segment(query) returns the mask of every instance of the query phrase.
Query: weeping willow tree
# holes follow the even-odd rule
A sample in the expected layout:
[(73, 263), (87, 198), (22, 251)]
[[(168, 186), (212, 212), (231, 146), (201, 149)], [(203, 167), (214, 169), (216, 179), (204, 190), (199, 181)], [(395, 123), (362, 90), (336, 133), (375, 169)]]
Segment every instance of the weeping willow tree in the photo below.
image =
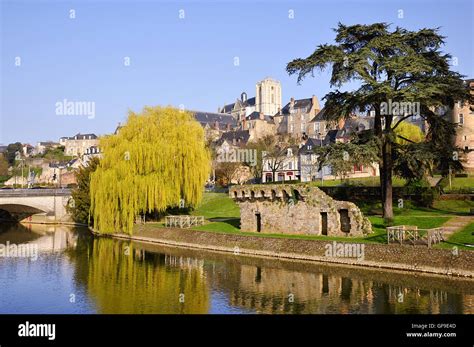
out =
[(93, 216), (94, 228), (101, 233), (125, 232), (131, 234), (136, 217), (142, 213), (163, 212), (168, 208), (180, 206), (183, 201), (187, 207), (197, 205), (202, 197), (204, 183), (208, 177), (210, 165), (210, 156), (205, 146), (204, 130), (190, 113), (169, 107), (145, 107), (141, 114), (130, 112), (127, 122), (116, 134), (104, 137), (100, 142), (103, 157), (98, 168), (91, 176), (91, 215)]

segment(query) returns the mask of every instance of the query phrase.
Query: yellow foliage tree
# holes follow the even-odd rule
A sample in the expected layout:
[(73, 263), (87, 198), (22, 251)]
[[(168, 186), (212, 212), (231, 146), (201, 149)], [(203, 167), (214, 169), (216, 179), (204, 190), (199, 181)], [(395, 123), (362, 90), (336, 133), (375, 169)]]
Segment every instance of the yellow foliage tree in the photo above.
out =
[(411, 142), (402, 139), (404, 138), (416, 143), (418, 143), (424, 140), (424, 135), (420, 128), (416, 125), (405, 121), (402, 121), (395, 129), (395, 133), (397, 136), (395, 142), (399, 144), (407, 144)]
[(125, 232), (131, 234), (136, 217), (141, 213), (157, 211), (162, 212), (169, 207), (178, 206), (182, 200), (186, 206), (196, 206), (202, 198), (204, 184), (209, 175), (210, 165), (210, 155), (205, 146), (204, 130), (191, 114), (171, 107), (145, 107), (141, 114), (130, 112), (126, 124), (115, 134), (101, 138), (100, 145), (103, 155), (98, 168), (91, 176), (90, 192), (91, 196), (91, 212), (94, 222), (94, 228), (101, 233)]

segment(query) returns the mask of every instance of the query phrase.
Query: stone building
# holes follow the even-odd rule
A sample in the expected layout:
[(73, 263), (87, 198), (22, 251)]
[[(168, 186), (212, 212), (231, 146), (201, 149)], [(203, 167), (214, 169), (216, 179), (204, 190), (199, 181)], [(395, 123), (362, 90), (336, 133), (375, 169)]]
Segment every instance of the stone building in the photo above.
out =
[(79, 133), (72, 137), (64, 137), (60, 138), (60, 144), (65, 147), (64, 151), (65, 155), (72, 156), (81, 156), (85, 153), (87, 149), (93, 146), (99, 146), (99, 138), (94, 134), (81, 134)]
[(224, 113), (231, 114), (236, 119), (241, 122), (247, 117), (254, 112), (262, 113), (266, 116), (272, 116), (278, 112), (281, 108), (282, 103), (281, 86), (280, 81), (278, 81), (268, 77), (256, 83), (256, 96), (248, 99), (246, 91), (242, 93), (240, 99), (236, 99), (235, 103), (228, 104), (218, 109), (218, 113)]
[(240, 98), (241, 99), (236, 99), (235, 103), (228, 104), (222, 107), (223, 108), (218, 108), (218, 112), (221, 113), (229, 114), (236, 119), (239, 123), (243, 121), (247, 116), (256, 111), (256, 107), (255, 102), (256, 98), (254, 97), (248, 98), (246, 92), (242, 92)]
[(252, 142), (267, 136), (276, 135), (276, 127), (271, 116), (265, 115), (261, 112), (257, 112), (255, 111), (244, 119), (241, 124), (242, 130), (248, 130), (250, 135), (250, 141)]
[(194, 118), (199, 122), (204, 129), (205, 135), (206, 140), (215, 141), (224, 133), (230, 131), (235, 130), (237, 126), (237, 122), (236, 119), (228, 114), (222, 113), (217, 113), (197, 111), (188, 111), (193, 114)]
[(45, 150), (53, 149), (57, 148), (61, 146), (61, 143), (58, 143), (50, 141), (46, 141), (42, 142), (38, 142), (32, 154), (39, 155), (39, 154), (43, 154), (47, 151)]
[(281, 85), (280, 82), (274, 79), (268, 77), (261, 81), (256, 84), (256, 97), (255, 104), (257, 112), (261, 112), (265, 115), (274, 115), (281, 109), (282, 105)]
[(271, 182), (278, 182), (299, 180), (300, 178), (299, 162), (298, 151), (297, 147), (286, 148), (286, 155), (274, 156), (262, 154), (262, 183)]
[(319, 103), (317, 97), (313, 95), (311, 98), (301, 99), (297, 99), (291, 98), (289, 103), (285, 105), (282, 109), (277, 111), (274, 116), (274, 121), (277, 126), (277, 132), (280, 134), (287, 134), (298, 137), (308, 134), (310, 122), (319, 113), (320, 109)]
[(230, 189), (229, 194), (239, 205), (241, 213), (241, 231), (248, 232), (297, 234), (339, 236), (362, 236), (372, 232), (371, 223), (353, 202), (335, 200), (316, 187), (307, 185), (277, 184), (275, 185), (261, 185), (235, 186)]
[(471, 96), (471, 100), (464, 102), (466, 103), (457, 102), (449, 113), (452, 122), (458, 125), (455, 138), (453, 143), (462, 150), (460, 157), (467, 172), (468, 171), (474, 171), (474, 79), (470, 79), (465, 81), (470, 90)]

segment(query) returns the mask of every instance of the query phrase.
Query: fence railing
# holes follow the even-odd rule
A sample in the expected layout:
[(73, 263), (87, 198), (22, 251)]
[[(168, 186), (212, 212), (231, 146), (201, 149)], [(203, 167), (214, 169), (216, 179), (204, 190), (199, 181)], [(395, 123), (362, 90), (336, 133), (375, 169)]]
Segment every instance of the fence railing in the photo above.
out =
[(165, 227), (189, 228), (193, 226), (203, 225), (204, 223), (204, 216), (189, 216), (182, 215), (178, 216), (166, 216), (165, 219)]
[(434, 244), (444, 241), (444, 228), (421, 229), (416, 226), (401, 225), (399, 226), (387, 227), (387, 243), (396, 242), (403, 244), (411, 244), (413, 245), (420, 244), (424, 245), (425, 244), (430, 247)]

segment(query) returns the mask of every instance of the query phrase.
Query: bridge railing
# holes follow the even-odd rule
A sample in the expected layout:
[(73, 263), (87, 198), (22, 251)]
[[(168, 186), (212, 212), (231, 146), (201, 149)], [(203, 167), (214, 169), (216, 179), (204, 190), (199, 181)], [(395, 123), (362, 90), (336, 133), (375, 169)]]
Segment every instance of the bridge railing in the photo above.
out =
[(71, 189), (0, 189), (0, 197), (21, 197), (42, 196), (67, 196), (71, 195)]

